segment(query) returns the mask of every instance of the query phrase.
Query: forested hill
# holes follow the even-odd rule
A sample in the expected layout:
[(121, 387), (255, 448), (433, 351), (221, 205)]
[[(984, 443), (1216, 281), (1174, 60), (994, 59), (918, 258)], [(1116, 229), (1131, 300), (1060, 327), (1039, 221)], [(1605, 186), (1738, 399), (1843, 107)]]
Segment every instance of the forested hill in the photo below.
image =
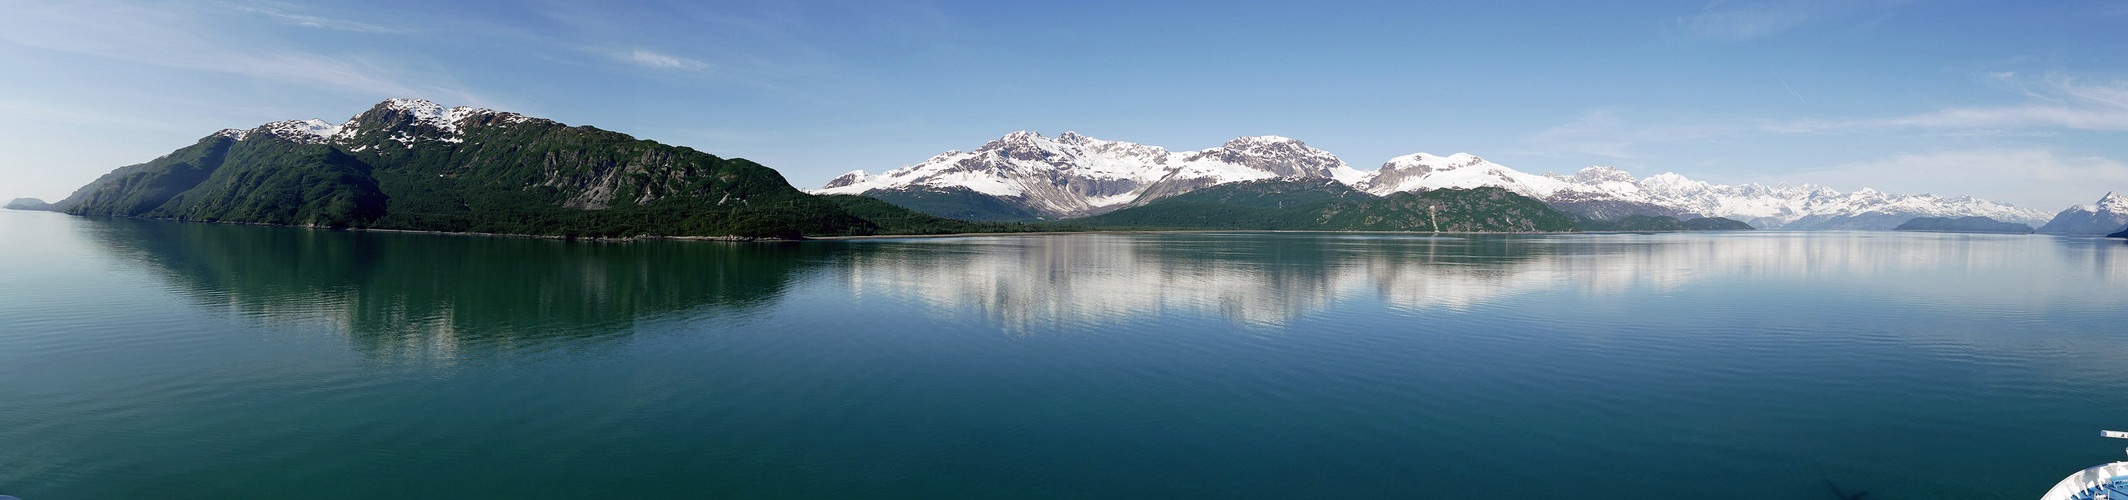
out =
[(778, 172), (745, 159), (727, 158), (590, 127), (476, 108), (444, 109), (426, 101), (393, 98), (339, 125), (317, 120), (276, 122), (248, 130), (223, 130), (150, 162), (120, 168), (80, 189), (54, 207), (72, 214), (309, 226), (568, 236), (719, 236), (792, 238), (807, 235), (872, 234), (880, 227), (826, 201), (794, 189)]
[(1264, 180), (1219, 185), (1096, 216), (1063, 222), (1091, 228), (1386, 231), (1469, 232), (1564, 232), (1578, 230), (1571, 216), (1535, 200), (1501, 188), (1445, 189), (1376, 197), (1336, 183), (1317, 180)]

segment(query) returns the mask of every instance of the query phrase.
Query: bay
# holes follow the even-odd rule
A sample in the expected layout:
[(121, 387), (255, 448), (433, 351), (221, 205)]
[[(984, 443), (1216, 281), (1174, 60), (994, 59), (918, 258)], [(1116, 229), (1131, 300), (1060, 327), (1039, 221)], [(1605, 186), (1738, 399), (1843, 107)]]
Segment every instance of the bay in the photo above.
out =
[(1739, 498), (2035, 498), (2068, 472), (2122, 458), (2119, 442), (2096, 438), (2097, 429), (2128, 427), (2128, 247), (2119, 240), (2011, 235), (1839, 232), (1427, 236), (1329, 233), (1097, 234), (751, 244), (669, 241), (599, 242), (340, 231), (110, 219), (0, 210), (0, 493), (28, 498), (1070, 497)]

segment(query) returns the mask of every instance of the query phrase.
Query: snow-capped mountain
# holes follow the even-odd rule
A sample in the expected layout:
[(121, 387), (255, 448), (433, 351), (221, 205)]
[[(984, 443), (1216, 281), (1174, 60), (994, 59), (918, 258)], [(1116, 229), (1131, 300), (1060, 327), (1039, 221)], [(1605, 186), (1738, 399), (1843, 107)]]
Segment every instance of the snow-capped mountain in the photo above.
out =
[(1208, 186), (1233, 182), (1278, 178), (1325, 178), (1353, 184), (1363, 175), (1333, 155), (1293, 139), (1275, 136), (1239, 137), (1219, 147), (1196, 151), (1173, 152), (1161, 147), (1096, 139), (1066, 131), (1054, 139), (1023, 130), (989, 142), (973, 151), (949, 151), (916, 164), (873, 175), (859, 169), (834, 179), (814, 194), (859, 194), (876, 190), (966, 188), (1054, 218), (1093, 215)]
[(254, 133), (264, 133), (302, 144), (320, 144), (348, 142), (363, 133), (392, 129), (392, 140), (410, 146), (416, 140), (435, 140), (447, 142), (463, 142), (458, 125), (468, 119), (491, 120), (501, 123), (520, 123), (537, 119), (514, 113), (464, 106), (445, 108), (433, 102), (421, 99), (393, 98), (382, 102), (371, 109), (344, 122), (336, 124), (319, 119), (289, 120), (268, 123), (249, 130), (225, 129), (215, 134), (241, 140)]
[(921, 163), (874, 175), (857, 170), (832, 180), (815, 194), (850, 194), (907, 189), (945, 190), (963, 187), (1054, 218), (1094, 215), (1217, 184), (1275, 178), (1330, 178), (1375, 195), (1454, 188), (1499, 187), (1535, 198), (1566, 211), (1603, 220), (1635, 215), (1730, 218), (1764, 229), (1890, 229), (1915, 217), (1988, 217), (1999, 221), (2038, 224), (2047, 220), (2046, 213), (1964, 196), (1896, 195), (1865, 188), (1850, 193), (1813, 185), (1712, 184), (1669, 172), (1640, 179), (1612, 167), (1590, 167), (1571, 175), (1525, 173), (1466, 153), (1443, 156), (1420, 153), (1392, 158), (1375, 171), (1363, 172), (1351, 168), (1331, 154), (1284, 137), (1241, 137), (1215, 149), (1176, 153), (1156, 146), (1094, 139), (1067, 132), (1052, 140), (1032, 132), (1016, 132), (971, 152), (949, 151)]
[(2007, 222), (2036, 223), (2045, 219), (2045, 213), (1964, 196), (1900, 195), (1865, 188), (1847, 193), (1819, 186), (1719, 185), (1691, 179), (1671, 172), (1640, 179), (1612, 167), (1588, 167), (1573, 175), (1528, 174), (1464, 153), (1444, 157), (1421, 153), (1394, 158), (1366, 176), (1356, 187), (1376, 195), (1449, 188), (1499, 187), (1542, 200), (1557, 208), (1599, 219), (1611, 219), (1628, 215), (1664, 215), (1682, 218), (1721, 217), (1746, 222), (1762, 229), (1868, 229), (1887, 230), (1916, 217), (1952, 217), (1981, 216)]
[(2042, 233), (2092, 235), (2102, 235), (2123, 231), (2128, 224), (2128, 197), (2115, 192), (2109, 192), (2093, 205), (2077, 205), (2061, 212), (2037, 231)]

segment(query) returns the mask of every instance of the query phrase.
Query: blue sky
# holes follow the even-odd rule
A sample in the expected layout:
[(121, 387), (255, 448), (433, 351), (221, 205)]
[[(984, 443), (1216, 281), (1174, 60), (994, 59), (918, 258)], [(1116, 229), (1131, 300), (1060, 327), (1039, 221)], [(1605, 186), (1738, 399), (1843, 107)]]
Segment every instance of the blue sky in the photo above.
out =
[(0, 197), (58, 198), (111, 168), (151, 159), (218, 130), (294, 118), (345, 119), (388, 97), (422, 97), (444, 104), (485, 106), (600, 127), (768, 164), (800, 187), (815, 187), (846, 170), (885, 170), (1024, 129), (1054, 135), (1065, 130), (1183, 150), (1212, 147), (1235, 136), (1273, 134), (1299, 138), (1366, 170), (1401, 154), (1470, 152), (1530, 173), (1612, 165), (1642, 176), (1671, 171), (1714, 182), (1810, 183), (1908, 193), (1967, 194), (2052, 211), (2128, 186), (2128, 1), (2035, 2), (1846, 0), (1618, 2), (1342, 2), (643, 2), (616, 6), (577, 2), (20, 2), (0, 0), (0, 118)]

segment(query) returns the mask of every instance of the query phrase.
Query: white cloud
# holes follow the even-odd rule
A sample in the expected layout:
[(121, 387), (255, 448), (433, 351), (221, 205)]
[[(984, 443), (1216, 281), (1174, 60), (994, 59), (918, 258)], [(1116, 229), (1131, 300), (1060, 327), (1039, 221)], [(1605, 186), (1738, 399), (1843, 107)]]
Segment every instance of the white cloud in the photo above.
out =
[(689, 59), (663, 54), (642, 49), (636, 49), (622, 57), (625, 61), (648, 67), (662, 69), (702, 69), (707, 67), (705, 63)]
[(2050, 76), (2035, 85), (2015, 80), (2015, 73), (1991, 73), (1992, 78), (2014, 84), (2017, 92), (2028, 96), (2028, 102), (2002, 106), (1963, 106), (1910, 115), (1885, 118), (1845, 120), (1809, 120), (1777, 124), (1767, 127), (1768, 131), (1780, 133), (1816, 133), (1895, 128), (1915, 128), (1965, 130), (1988, 130), (2050, 128), (2111, 131), (2128, 131), (2128, 81), (2087, 82), (2064, 76)]
[(1773, 180), (1836, 186), (1869, 186), (1892, 192), (1950, 195), (1963, 194), (2050, 212), (2080, 203), (2090, 203), (2109, 191), (2128, 192), (2128, 163), (2107, 157), (2062, 155), (2050, 149), (1989, 149), (1895, 155), (1887, 158), (1795, 171)]

